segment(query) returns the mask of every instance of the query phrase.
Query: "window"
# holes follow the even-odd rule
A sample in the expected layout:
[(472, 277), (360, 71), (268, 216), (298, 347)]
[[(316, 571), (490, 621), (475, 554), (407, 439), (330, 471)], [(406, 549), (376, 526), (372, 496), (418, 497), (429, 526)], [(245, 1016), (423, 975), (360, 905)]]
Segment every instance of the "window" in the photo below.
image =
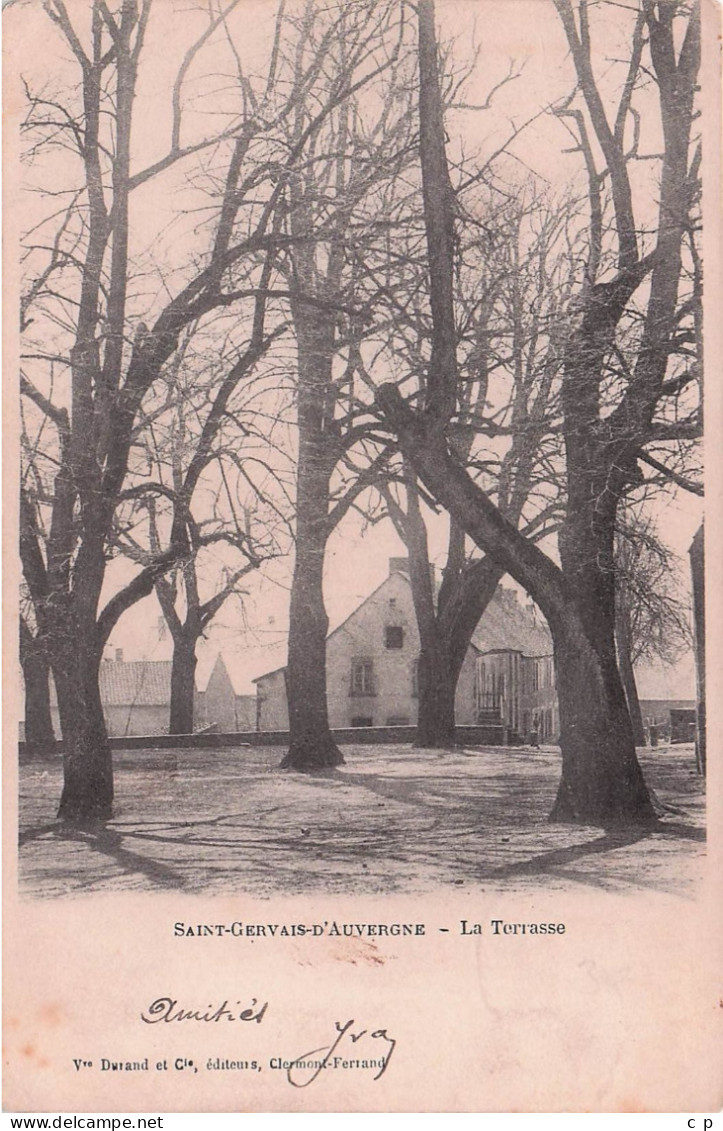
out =
[(404, 629), (400, 626), (386, 626), (385, 633), (385, 644), (387, 649), (402, 649), (404, 640)]
[[(373, 664), (371, 660), (365, 659), (355, 659), (352, 661), (351, 682), (351, 695), (356, 696), (370, 696), (374, 695)], [(362, 725), (372, 725), (366, 723)]]
[(373, 718), (364, 716), (354, 716), (351, 720), (351, 725), (353, 728), (364, 727), (369, 727), (373, 726)]
[(386, 721), (386, 726), (406, 726), (410, 725), (410, 718), (407, 716), (389, 716)]

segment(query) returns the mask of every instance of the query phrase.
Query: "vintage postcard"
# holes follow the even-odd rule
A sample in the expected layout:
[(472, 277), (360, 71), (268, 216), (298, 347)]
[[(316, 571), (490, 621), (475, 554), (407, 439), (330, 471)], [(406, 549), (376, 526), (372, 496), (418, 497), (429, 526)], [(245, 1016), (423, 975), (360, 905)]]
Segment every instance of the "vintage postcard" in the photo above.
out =
[(720, 585), (721, 529), (721, 7), (708, 0), (14, 0), (4, 6), (4, 1107), (9, 1112), (717, 1112), (723, 1102)]

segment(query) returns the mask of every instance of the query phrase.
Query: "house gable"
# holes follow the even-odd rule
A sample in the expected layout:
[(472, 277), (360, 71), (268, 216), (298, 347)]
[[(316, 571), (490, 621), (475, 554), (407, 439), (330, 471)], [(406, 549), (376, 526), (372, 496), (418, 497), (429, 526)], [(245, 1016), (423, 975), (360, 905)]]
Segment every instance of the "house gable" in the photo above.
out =
[[(326, 636), (327, 702), (331, 727), (406, 725), (417, 722), (417, 669), (420, 645), (407, 559), (390, 559), (390, 572), (381, 584)], [(525, 658), (550, 656), (553, 646), (546, 625), (519, 602), (513, 590), (498, 590), (479, 624), (461, 671), (455, 703), (455, 713), (458, 724), (476, 723), (482, 702), (478, 662), (484, 652)], [(259, 730), (284, 730), (288, 728), (285, 666), (255, 678), (257, 688)], [(517, 661), (514, 671), (522, 675), (522, 668)]]
[[(406, 566), (406, 559), (392, 559), (390, 573), (370, 595), (327, 636), (327, 699), (331, 727), (387, 725), (391, 719), (396, 724), (413, 722), (416, 715), (416, 701), (413, 695), (414, 676), (419, 649), (419, 639), (409, 578), (402, 566)], [(260, 729), (286, 729), (288, 725), (284, 667), (255, 678), (259, 699)]]
[(330, 717), (336, 726), (371, 725), (398, 725), (411, 722), (416, 714), (415, 675), (420, 644), (409, 578), (396, 564), (389, 575), (377, 588), (327, 639), (327, 692)]
[(220, 731), (226, 733), (237, 730), (236, 695), (223, 656), (219, 653), (217, 657), (206, 687), (203, 700), (205, 726), (214, 726)]

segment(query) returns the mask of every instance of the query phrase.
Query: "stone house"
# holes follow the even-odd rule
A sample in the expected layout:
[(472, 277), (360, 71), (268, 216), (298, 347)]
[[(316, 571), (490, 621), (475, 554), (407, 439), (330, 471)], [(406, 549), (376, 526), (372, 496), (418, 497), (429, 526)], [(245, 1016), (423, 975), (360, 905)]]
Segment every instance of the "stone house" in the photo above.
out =
[[(115, 659), (103, 659), (100, 669), (100, 691), (109, 737), (156, 735), (168, 733), (170, 704), (172, 664), (170, 660), (144, 660), (124, 661), (121, 649), (115, 649)], [(255, 697), (235, 695), (223, 658), (218, 655), (204, 692), (197, 687), (194, 694), (195, 731), (210, 727), (222, 732), (255, 729)], [(56, 693), (51, 679), (51, 713), (56, 734), (60, 737), (60, 729)]]
[[(388, 577), (327, 637), (327, 689), (330, 727), (334, 728), (415, 724), (417, 720), (417, 673), (419, 639), (406, 558), (390, 558)], [(550, 711), (547, 737), (551, 737), (556, 727), (554, 681), (542, 684), (550, 678), (552, 645), (547, 627), (519, 604), (515, 592), (499, 588), (480, 622), (462, 668), (456, 694), (455, 715), (458, 725), (473, 724), (494, 715), (522, 736), (523, 724), (532, 729), (534, 709)], [(285, 668), (278, 668), (257, 678), (257, 718), (260, 731), (288, 731)]]
[(527, 742), (534, 732), (540, 742), (550, 742), (557, 738), (559, 731), (559, 718), (554, 679), (553, 655), (529, 656), (519, 649), (504, 648), (483, 653), (477, 657), (477, 689), (480, 714), (491, 713), (508, 727), (511, 741), (517, 738)]
[[(123, 660), (122, 649), (116, 649), (114, 659), (104, 659), (100, 665), (99, 682), (101, 699), (109, 737), (117, 737), (164, 734), (168, 732), (171, 682), (171, 661)], [(51, 679), (51, 710), (56, 734), (60, 734), (56, 692)], [(195, 705), (196, 714), (199, 706), (197, 691)]]
[(559, 720), (551, 637), (541, 615), (521, 605), (514, 591), (498, 588), (495, 598), (486, 611), (474, 635), (473, 646), (478, 654), (476, 659), (478, 712), (491, 711), (509, 728), (511, 739), (518, 737), (525, 742), (535, 732), (539, 741), (551, 742), (559, 735)]
[(696, 730), (696, 710), (697, 704), (695, 699), (644, 699), (640, 698), (641, 713), (646, 733), (646, 745), (649, 741), (654, 727), (658, 741), (685, 742), (695, 742), (697, 737)]
[(252, 731), (256, 726), (256, 696), (236, 693), (223, 656), (219, 652), (209, 678), (205, 691), (200, 694), (200, 708), (197, 725), (213, 726), (218, 731), (224, 733)]

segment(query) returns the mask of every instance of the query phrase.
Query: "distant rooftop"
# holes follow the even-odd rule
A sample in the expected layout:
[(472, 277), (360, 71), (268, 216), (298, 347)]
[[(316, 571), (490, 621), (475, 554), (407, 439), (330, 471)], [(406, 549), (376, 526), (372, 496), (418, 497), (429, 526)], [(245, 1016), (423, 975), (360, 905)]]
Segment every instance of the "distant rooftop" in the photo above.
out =
[(107, 661), (102, 662), (100, 669), (100, 692), (103, 703), (108, 706), (167, 706), (170, 701), (171, 687), (171, 661)]
[[(553, 655), (552, 637), (544, 619), (533, 605), (524, 606), (519, 601), (515, 590), (498, 587), (485, 612), (473, 637), (473, 646), (481, 653), (499, 650), (517, 651), (528, 657)], [(263, 659), (266, 663), (263, 673), (252, 680), (255, 685), (259, 680), (284, 670), (287, 658), (287, 647), (285, 641), (264, 653)], [(409, 567), (407, 558), (393, 556), (389, 561), (389, 576), (397, 573), (409, 583)], [(359, 601), (354, 610), (343, 618), (340, 623), (330, 629), (327, 639), (335, 634), (377, 591), (386, 582), (386, 578), (375, 590)]]
[(542, 615), (534, 610), (534, 606), (524, 606), (519, 602), (516, 591), (498, 587), (473, 636), (473, 644), (481, 653), (506, 649), (519, 652), (526, 656), (536, 656), (551, 655), (553, 651), (552, 637)]

